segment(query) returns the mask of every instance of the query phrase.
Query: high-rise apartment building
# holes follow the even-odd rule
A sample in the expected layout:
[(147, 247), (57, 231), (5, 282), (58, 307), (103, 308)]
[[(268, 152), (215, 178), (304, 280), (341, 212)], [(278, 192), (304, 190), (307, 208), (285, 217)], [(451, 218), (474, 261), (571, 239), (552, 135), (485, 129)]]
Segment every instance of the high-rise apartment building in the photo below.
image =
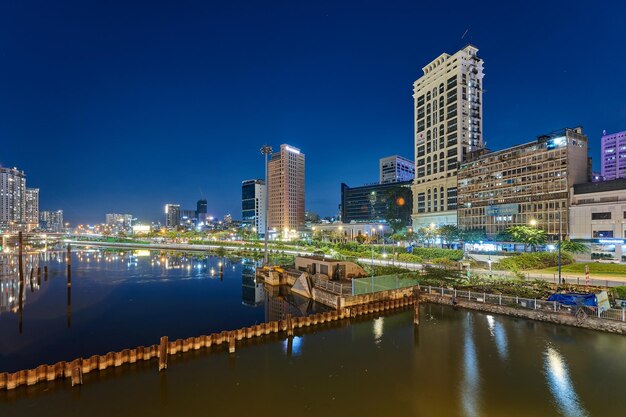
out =
[(111, 213), (106, 215), (105, 219), (107, 225), (111, 227), (116, 232), (125, 231), (130, 232), (132, 229), (132, 224), (133, 216), (130, 214), (121, 214)]
[(26, 229), (29, 231), (33, 230), (37, 228), (39, 224), (39, 188), (25, 188), (25, 207), (24, 222), (26, 225)]
[(243, 225), (252, 228), (256, 228), (257, 234), (264, 237), (265, 229), (265, 203), (266, 187), (263, 179), (254, 179), (252, 180), (246, 180), (242, 182), (242, 215)]
[(54, 211), (40, 211), (40, 225), (41, 229), (48, 232), (61, 233), (65, 230), (64, 225), (63, 210), (58, 210)]
[(397, 182), (412, 181), (415, 176), (415, 163), (412, 161), (398, 155), (380, 158), (379, 167), (379, 180), (381, 184), (388, 183)]
[(175, 228), (181, 225), (181, 221), (180, 206), (179, 204), (165, 204), (165, 224), (166, 228)]
[(472, 154), (460, 167), (458, 174), (459, 205), (458, 212), (458, 225), (463, 230), (482, 230), (492, 237), (511, 226), (524, 225), (533, 225), (554, 236), (568, 234), (570, 190), (574, 185), (589, 182), (588, 157), (588, 140), (581, 127), (572, 129), (568, 128), (540, 136), (534, 141), (494, 152), (484, 150)]
[(14, 168), (6, 168), (0, 167), (0, 230), (14, 230), (21, 229), (25, 219), (26, 199), (26, 181), (24, 172)]
[(272, 154), (268, 167), (268, 189), (269, 197), (268, 228), (286, 234), (293, 230), (298, 230), (304, 226), (305, 204), (304, 200), (305, 194), (305, 156), (299, 149), (283, 143), (279, 151)]
[(414, 82), (413, 88), (415, 133), (415, 178), (413, 188), (413, 226), (417, 228), (435, 224), (457, 224), (457, 172), (459, 163), (465, 160), (467, 154), (483, 148), (482, 131), (483, 60), (477, 56), (478, 49), (471, 44), (452, 55), (444, 53), (423, 68), (424, 75)]
[(601, 139), (601, 176), (606, 180), (611, 180), (621, 178), (626, 178), (626, 131), (624, 131), (612, 134), (607, 134), (605, 130)]

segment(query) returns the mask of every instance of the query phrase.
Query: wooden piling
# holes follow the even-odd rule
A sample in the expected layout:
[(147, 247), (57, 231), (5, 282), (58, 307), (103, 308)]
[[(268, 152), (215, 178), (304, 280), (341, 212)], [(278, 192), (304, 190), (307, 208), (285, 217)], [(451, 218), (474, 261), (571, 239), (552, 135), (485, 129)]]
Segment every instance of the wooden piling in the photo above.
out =
[(230, 354), (235, 353), (235, 337), (234, 332), (231, 332), (230, 336), (229, 337), (229, 352)]
[(160, 338), (160, 343), (158, 351), (159, 363), (159, 371), (166, 369), (167, 369), (168, 343), (168, 336), (164, 336)]
[(66, 257), (67, 263), (67, 285), (68, 287), (71, 286), (71, 246), (69, 243), (67, 246), (67, 259)]
[(29, 280), (30, 284), (31, 292), (34, 292), (34, 268), (31, 267), (30, 273), (30, 277)]
[(48, 265), (44, 266), (44, 281), (47, 281), (48, 277), (48, 266), (46, 266)]
[(293, 330), (293, 325), (291, 317), (291, 314), (288, 314), (287, 317), (287, 336), (289, 337), (294, 335)]
[(414, 306), (413, 304), (414, 312), (414, 324), (419, 326), (419, 289), (416, 288), (414, 292)]
[(73, 361), (71, 365), (71, 381), (72, 387), (76, 385), (82, 385), (83, 383), (82, 359), (78, 359), (74, 361)]

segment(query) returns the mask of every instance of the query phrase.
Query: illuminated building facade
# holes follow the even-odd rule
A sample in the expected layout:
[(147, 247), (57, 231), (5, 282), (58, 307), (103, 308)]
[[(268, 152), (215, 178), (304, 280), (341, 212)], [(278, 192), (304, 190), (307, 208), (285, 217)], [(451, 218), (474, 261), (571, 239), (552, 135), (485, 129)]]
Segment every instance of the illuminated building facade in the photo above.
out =
[(626, 178), (626, 131), (624, 131), (612, 134), (607, 134), (605, 130), (601, 139), (601, 176), (606, 180), (611, 180), (619, 178)]
[(263, 179), (254, 179), (252, 180), (246, 180), (242, 182), (242, 222), (245, 227), (251, 228), (255, 228), (260, 237), (264, 235), (265, 227), (265, 203), (266, 187)]
[(423, 74), (413, 85), (414, 113), (415, 178), (413, 188), (413, 212), (412, 219), (414, 228), (427, 227), (432, 224), (457, 224), (457, 174), (459, 163), (463, 162), (469, 154), (483, 148), (482, 127), (483, 60), (477, 56), (478, 49), (471, 44), (452, 55), (444, 53), (423, 68)]
[(300, 230), (304, 226), (305, 220), (305, 156), (299, 149), (283, 143), (278, 152), (273, 153), (268, 165), (268, 191), (269, 195), (268, 228), (284, 235)]
[[(401, 187), (410, 188), (412, 184), (411, 180), (410, 181), (400, 182), (380, 184), (374, 184), (357, 187), (350, 187), (342, 182), (341, 187), (341, 218), (343, 223), (360, 222), (385, 222), (387, 213), (390, 195), (396, 187)], [(405, 210), (406, 224), (410, 224), (412, 208), (411, 207), (411, 197), (404, 204)]]
[(36, 229), (39, 225), (39, 188), (25, 188), (25, 208), (24, 221), (26, 225), (26, 229), (29, 231)]
[(165, 226), (168, 228), (175, 228), (181, 225), (181, 212), (179, 204), (165, 204)]
[(21, 230), (25, 221), (26, 210), (26, 180), (24, 172), (15, 168), (4, 168), (0, 167), (0, 230)]
[(54, 211), (40, 211), (40, 228), (44, 231), (56, 233), (62, 233), (64, 230), (64, 225), (63, 210), (58, 210)]
[(398, 155), (380, 158), (379, 176), (381, 184), (387, 183), (411, 181), (415, 178), (415, 163), (412, 161)]
[(121, 232), (119, 231), (130, 232), (132, 229), (132, 224), (133, 216), (130, 214), (121, 214), (111, 213), (105, 215), (106, 224), (111, 228), (113, 232)]
[(563, 236), (568, 234), (568, 213), (570, 186), (589, 182), (588, 140), (581, 127), (572, 129), (568, 128), (538, 137), (535, 141), (494, 152), (484, 150), (471, 154), (466, 162), (462, 163), (458, 172), (458, 226), (463, 230), (483, 230), (491, 237), (511, 226), (534, 224), (554, 237), (561, 230)]

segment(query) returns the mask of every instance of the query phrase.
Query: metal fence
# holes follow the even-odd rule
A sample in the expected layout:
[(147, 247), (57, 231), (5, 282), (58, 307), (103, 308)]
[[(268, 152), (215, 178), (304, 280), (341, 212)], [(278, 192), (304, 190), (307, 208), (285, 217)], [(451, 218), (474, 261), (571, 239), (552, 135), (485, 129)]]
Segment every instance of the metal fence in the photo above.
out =
[(363, 278), (353, 279), (352, 282), (351, 295), (358, 295), (371, 293), (415, 286), (419, 284), (419, 280), (414, 273), (405, 273), (401, 274), (394, 274)]
[(598, 308), (585, 306), (567, 306), (555, 301), (549, 301), (538, 299), (532, 299), (479, 292), (427, 286), (421, 287), (418, 284), (418, 288), (431, 294), (458, 298), (476, 302), (520, 308), (565, 314), (569, 314), (583, 319), (589, 317), (626, 322), (626, 309), (620, 308), (613, 308), (600, 312)]
[[(513, 273), (508, 273), (504, 271), (494, 271), (491, 273), (484, 271), (470, 271), (471, 276), (476, 276), (487, 279), (515, 279), (518, 277)], [(525, 279), (530, 280), (541, 280), (558, 285), (558, 274), (522, 273)], [(589, 278), (589, 286), (604, 287), (613, 287), (626, 285), (626, 281), (618, 281), (606, 279)], [(575, 276), (567, 276), (562, 274), (561, 278), (562, 284), (579, 285), (587, 285), (585, 277)]]

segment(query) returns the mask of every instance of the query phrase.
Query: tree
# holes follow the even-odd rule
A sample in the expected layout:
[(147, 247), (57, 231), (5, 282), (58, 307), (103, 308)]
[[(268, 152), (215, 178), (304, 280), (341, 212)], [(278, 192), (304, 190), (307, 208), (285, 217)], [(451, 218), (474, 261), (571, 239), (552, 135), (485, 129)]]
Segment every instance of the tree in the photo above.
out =
[(469, 229), (461, 232), (461, 240), (467, 243), (478, 243), (487, 240), (487, 236), (484, 229)]
[(575, 241), (567, 240), (562, 240), (561, 243), (561, 247), (562, 251), (564, 251), (572, 253), (585, 253), (589, 251), (589, 249), (584, 243)]
[(544, 230), (534, 227), (526, 226), (523, 225), (519, 226), (512, 226), (506, 229), (506, 232), (511, 236), (513, 241), (524, 244), (524, 251), (526, 251), (527, 246), (531, 246), (532, 250), (536, 252), (537, 245), (545, 244), (547, 241), (547, 234)]
[(445, 241), (447, 248), (451, 248), (451, 242), (458, 241), (460, 236), (460, 232), (459, 228), (455, 225), (441, 225), (437, 230), (437, 234), (441, 237), (442, 241), (442, 248)]
[(385, 195), (386, 205), (385, 219), (392, 230), (392, 234), (399, 233), (410, 221), (412, 209), (412, 194), (410, 188), (405, 186), (394, 186), (389, 189)]

